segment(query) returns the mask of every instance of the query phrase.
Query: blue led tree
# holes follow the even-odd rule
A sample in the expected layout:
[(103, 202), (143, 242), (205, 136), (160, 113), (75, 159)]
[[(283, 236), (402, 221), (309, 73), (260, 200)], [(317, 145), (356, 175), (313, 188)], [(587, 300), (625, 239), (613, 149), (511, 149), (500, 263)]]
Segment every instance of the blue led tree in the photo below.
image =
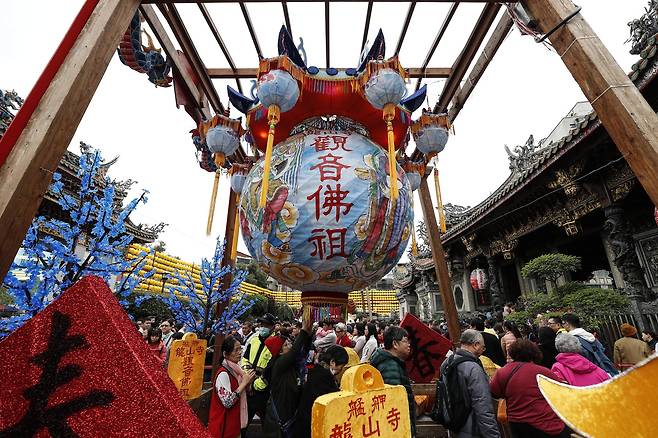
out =
[[(212, 260), (202, 259), (198, 285), (190, 272), (174, 271), (170, 281), (174, 284), (167, 287), (167, 295), (139, 297), (137, 301), (153, 298), (159, 299), (169, 306), (177, 322), (185, 324), (187, 328), (202, 336), (208, 328), (214, 333), (225, 334), (239, 324), (238, 318), (248, 311), (254, 302), (241, 292), (239, 286), (246, 277), (247, 271), (238, 270), (229, 265), (222, 267), (222, 261), (226, 245), (218, 238)], [(219, 316), (214, 314), (218, 304), (222, 304), (223, 310)], [(230, 286), (224, 283), (229, 277), (231, 281)]]
[[(10, 333), (44, 308), (70, 286), (84, 275), (97, 275), (109, 282), (117, 278), (114, 290), (121, 302), (126, 305), (126, 299), (139, 283), (152, 276), (154, 271), (144, 271), (147, 253), (143, 253), (135, 260), (126, 260), (125, 253), (133, 238), (126, 230), (126, 224), (130, 215), (138, 205), (147, 202), (146, 191), (125, 205), (121, 201), (132, 182), (120, 182), (109, 180), (100, 169), (103, 162), (100, 152), (82, 143), (77, 176), (80, 180), (79, 189), (75, 196), (66, 190), (60, 174), (55, 172), (49, 191), (56, 199), (63, 212), (63, 220), (39, 216), (33, 220), (22, 245), (22, 255), (12, 265), (3, 283), (20, 314), (0, 319), (0, 338)], [(83, 254), (76, 250), (82, 243), (86, 249)], [(165, 225), (160, 223), (156, 228), (159, 232)]]

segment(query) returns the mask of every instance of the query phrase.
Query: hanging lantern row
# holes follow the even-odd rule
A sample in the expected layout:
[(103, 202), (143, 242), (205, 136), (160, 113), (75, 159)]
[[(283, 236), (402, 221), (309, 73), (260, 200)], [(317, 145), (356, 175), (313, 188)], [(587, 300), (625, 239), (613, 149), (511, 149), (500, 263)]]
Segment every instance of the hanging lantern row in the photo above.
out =
[(449, 136), (450, 122), (447, 114), (434, 114), (424, 111), (420, 118), (411, 126), (411, 131), (418, 149), (430, 159), (435, 155), (443, 151), (447, 143)]
[(488, 280), (487, 275), (483, 269), (477, 268), (471, 272), (470, 277), (470, 283), (472, 288), (477, 291), (486, 289)]

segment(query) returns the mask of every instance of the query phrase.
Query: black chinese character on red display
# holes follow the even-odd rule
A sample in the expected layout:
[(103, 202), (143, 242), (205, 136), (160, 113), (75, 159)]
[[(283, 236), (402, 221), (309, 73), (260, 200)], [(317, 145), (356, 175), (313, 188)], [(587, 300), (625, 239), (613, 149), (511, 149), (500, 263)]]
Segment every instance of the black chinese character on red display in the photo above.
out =
[(80, 377), (83, 373), (82, 367), (73, 363), (68, 363), (60, 366), (60, 362), (65, 355), (70, 352), (87, 348), (88, 345), (83, 335), (68, 335), (71, 323), (68, 316), (56, 310), (53, 314), (51, 331), (47, 346), (45, 351), (31, 358), (31, 362), (42, 370), (39, 381), (34, 385), (24, 390), (23, 395), (29, 402), (28, 409), (22, 418), (15, 425), (0, 431), (0, 438), (19, 437), (33, 437), (45, 427), (52, 437), (67, 437), (74, 438), (78, 436), (68, 424), (67, 420), (81, 411), (95, 407), (108, 406), (114, 399), (112, 392), (93, 389), (82, 395), (56, 404), (51, 404), (50, 399), (59, 388)]

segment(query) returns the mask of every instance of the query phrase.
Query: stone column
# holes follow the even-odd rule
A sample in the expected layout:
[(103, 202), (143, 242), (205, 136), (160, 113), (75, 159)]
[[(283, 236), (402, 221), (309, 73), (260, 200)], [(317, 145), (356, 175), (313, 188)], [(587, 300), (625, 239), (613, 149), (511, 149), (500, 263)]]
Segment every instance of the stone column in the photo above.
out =
[(495, 256), (488, 256), (487, 259), (488, 268), (489, 286), (489, 290), (491, 297), (491, 302), (492, 306), (502, 305), (501, 298), (501, 293), (497, 275), (498, 273), (498, 268), (495, 260)]
[(632, 232), (630, 225), (624, 214), (624, 209), (617, 204), (613, 204), (612, 206), (605, 208), (606, 221), (604, 225), (604, 230), (606, 233), (608, 242), (613, 254), (613, 261), (620, 273), (624, 283), (623, 291), (627, 294), (630, 300), (632, 313), (640, 323), (641, 327), (645, 325), (642, 314), (641, 307), (641, 302), (648, 297), (648, 291), (645, 284), (643, 272), (636, 254)]

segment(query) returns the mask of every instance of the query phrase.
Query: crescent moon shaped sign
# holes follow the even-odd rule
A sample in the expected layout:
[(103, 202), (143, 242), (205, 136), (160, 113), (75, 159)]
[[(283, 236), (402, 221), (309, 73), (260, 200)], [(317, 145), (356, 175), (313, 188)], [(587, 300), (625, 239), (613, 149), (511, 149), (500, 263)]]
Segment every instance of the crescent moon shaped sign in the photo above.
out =
[(593, 386), (577, 387), (554, 381), (542, 375), (537, 375), (538, 385), (543, 395), (553, 409), (569, 427), (585, 437), (602, 438), (623, 436), (636, 438), (655, 437), (658, 429), (658, 419), (652, 415), (645, 415), (647, 408), (658, 404), (658, 391), (655, 391), (655, 386), (658, 381), (658, 355), (654, 355), (627, 371), (605, 382)]

